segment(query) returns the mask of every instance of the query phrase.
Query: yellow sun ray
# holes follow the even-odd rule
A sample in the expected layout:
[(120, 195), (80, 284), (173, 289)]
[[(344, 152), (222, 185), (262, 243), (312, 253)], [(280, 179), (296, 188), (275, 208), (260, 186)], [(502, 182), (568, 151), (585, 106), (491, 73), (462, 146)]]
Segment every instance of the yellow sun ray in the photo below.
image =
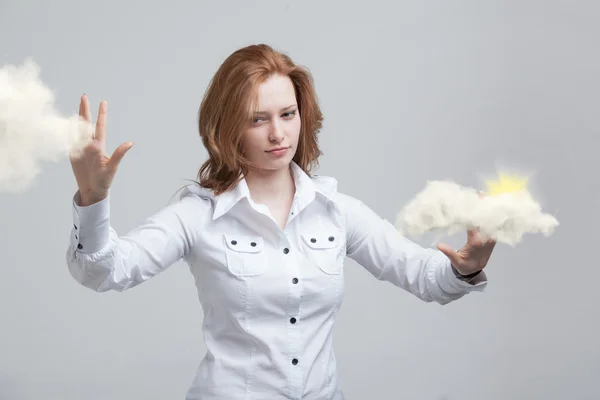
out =
[(526, 189), (528, 179), (519, 176), (506, 174), (504, 173), (498, 173), (498, 179), (494, 180), (486, 180), (485, 183), (487, 187), (487, 195), (496, 195), (508, 193), (513, 193), (522, 191)]

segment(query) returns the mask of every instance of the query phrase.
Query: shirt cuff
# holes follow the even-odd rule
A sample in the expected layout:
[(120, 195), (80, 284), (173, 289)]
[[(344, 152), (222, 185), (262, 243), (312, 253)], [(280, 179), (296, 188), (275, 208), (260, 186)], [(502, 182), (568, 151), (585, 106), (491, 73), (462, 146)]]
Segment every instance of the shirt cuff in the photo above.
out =
[(456, 294), (465, 293), (473, 291), (483, 291), (487, 285), (488, 282), (487, 277), (484, 271), (481, 272), (468, 283), (457, 278), (452, 269), (451, 263), (448, 257), (441, 252), (439, 252), (433, 257), (437, 258), (436, 263), (437, 267), (435, 273), (436, 279), (442, 290), (450, 294)]
[(88, 206), (79, 206), (79, 191), (73, 196), (73, 209), (74, 237), (73, 235), (74, 244), (78, 252), (89, 254), (97, 252), (101, 250), (108, 244), (110, 235), (110, 205), (109, 196), (98, 202)]

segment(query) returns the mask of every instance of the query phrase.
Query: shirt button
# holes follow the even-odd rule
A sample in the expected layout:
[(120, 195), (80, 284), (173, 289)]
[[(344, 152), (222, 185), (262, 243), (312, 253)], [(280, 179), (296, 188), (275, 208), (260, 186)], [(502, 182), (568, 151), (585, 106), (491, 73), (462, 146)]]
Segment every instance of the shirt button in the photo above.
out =
[(283, 251), (284, 254), (288, 254), (289, 253), (289, 249), (288, 248), (284, 248)]
[(334, 241), (334, 237), (332, 236), (331, 235), (328, 239), (330, 240), (328, 241)]
[(298, 279), (297, 278), (293, 278), (292, 282), (294, 283), (292, 284), (297, 284), (298, 283)]
[(315, 238), (311, 238), (310, 240), (312, 243), (316, 243), (316, 239)]
[(296, 318), (293, 318), (293, 316), (290, 320), (291, 325), (292, 324), (295, 324), (297, 322)]
[(298, 361), (295, 357), (292, 361), (293, 366), (294, 365), (297, 365), (298, 363)]
[(237, 241), (236, 240), (232, 240), (231, 243), (232, 245), (236, 245), (237, 243)]
[(79, 243), (77, 247), (80, 251), (83, 247), (81, 243)]

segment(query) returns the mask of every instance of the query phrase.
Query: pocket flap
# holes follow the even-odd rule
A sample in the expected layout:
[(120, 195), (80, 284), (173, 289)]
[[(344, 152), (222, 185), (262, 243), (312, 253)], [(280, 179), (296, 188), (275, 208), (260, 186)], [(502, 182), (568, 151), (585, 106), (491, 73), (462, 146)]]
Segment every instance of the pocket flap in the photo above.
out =
[(335, 230), (328, 231), (330, 232), (322, 231), (302, 234), (303, 241), (310, 247), (314, 249), (330, 249), (338, 247), (342, 243), (342, 239), (340, 236), (340, 232)]
[(251, 253), (257, 253), (263, 250), (264, 244), (263, 238), (259, 236), (247, 236), (231, 234), (224, 234), (224, 239), (227, 247), (231, 250), (236, 252)]

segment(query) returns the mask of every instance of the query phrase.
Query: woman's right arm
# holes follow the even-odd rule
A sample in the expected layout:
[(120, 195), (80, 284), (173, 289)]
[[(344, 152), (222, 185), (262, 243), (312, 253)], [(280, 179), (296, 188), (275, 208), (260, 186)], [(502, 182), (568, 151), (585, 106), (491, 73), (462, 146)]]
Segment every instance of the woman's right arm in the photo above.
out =
[(108, 196), (92, 205), (80, 206), (79, 191), (73, 199), (73, 226), (71, 230), (71, 237), (66, 256), (68, 268), (73, 278), (82, 285), (95, 291), (102, 292), (111, 290), (122, 291), (136, 286), (165, 270), (172, 264), (185, 257), (193, 246), (197, 237), (198, 227), (189, 223), (200, 220), (202, 211), (206, 206), (200, 197), (192, 195), (182, 197), (179, 201), (164, 208), (147, 219), (140, 225), (125, 235), (119, 236), (110, 224), (110, 200)]
[[(70, 160), (78, 187), (73, 203), (74, 224), (72, 228), (71, 239), (67, 254), (67, 262), (71, 275), (84, 286), (99, 292), (111, 290), (122, 291), (137, 285), (162, 271), (176, 261), (185, 256), (194, 243), (199, 214), (202, 210), (202, 198), (193, 195), (182, 197), (180, 201), (165, 208), (146, 220), (143, 224), (121, 238), (110, 225), (109, 190), (119, 165), (125, 154), (132, 146), (131, 142), (120, 144), (110, 157), (106, 151), (107, 104), (102, 100), (99, 108), (97, 121), (93, 135), (82, 151), (72, 152)], [(87, 124), (92, 124), (90, 108), (87, 96), (82, 95), (79, 107), (79, 118)], [(196, 227), (187, 226), (192, 222)]]

